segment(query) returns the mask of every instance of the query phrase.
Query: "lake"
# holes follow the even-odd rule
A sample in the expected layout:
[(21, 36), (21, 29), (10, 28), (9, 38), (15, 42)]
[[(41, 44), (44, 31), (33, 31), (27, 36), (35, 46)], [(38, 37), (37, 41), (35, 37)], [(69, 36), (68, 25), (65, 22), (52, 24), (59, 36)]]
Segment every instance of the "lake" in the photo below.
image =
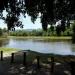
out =
[(62, 55), (75, 55), (75, 45), (73, 44), (69, 41), (70, 42), (66, 41), (46, 41), (42, 40), (42, 41), (35, 39), (36, 40), (32, 39), (15, 39), (11, 38), (5, 41), (0, 41), (0, 47), (14, 48), (17, 48), (21, 50), (30, 50), (42, 53), (48, 53), (49, 54), (50, 53)]

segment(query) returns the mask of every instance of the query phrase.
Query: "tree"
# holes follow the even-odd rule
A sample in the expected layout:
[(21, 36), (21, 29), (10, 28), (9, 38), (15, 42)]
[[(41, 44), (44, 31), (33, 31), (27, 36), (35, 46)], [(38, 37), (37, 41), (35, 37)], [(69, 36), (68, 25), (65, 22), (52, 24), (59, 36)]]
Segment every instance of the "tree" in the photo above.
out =
[[(14, 29), (15, 30), (14, 28), (15, 26), (23, 28), (23, 26), (22, 22), (19, 21), (19, 17), (21, 12), (24, 16), (25, 18), (26, 16), (25, 17), (26, 12), (30, 17), (31, 15), (31, 21), (34, 23), (38, 17), (39, 13), (41, 14), (40, 19), (41, 19), (42, 27), (44, 31), (47, 31), (48, 24), (52, 24), (51, 25), (55, 23), (56, 21), (61, 20), (62, 20), (61, 25), (62, 26), (61, 29), (64, 33), (65, 29), (65, 25), (66, 21), (68, 21), (68, 25), (70, 25), (69, 21), (71, 20), (75, 20), (75, 0), (0, 0), (0, 18), (4, 20), (5, 20), (6, 24), (7, 22), (8, 30)], [(3, 10), (6, 10), (7, 14), (8, 12), (7, 17), (3, 17)], [(60, 30), (59, 27), (57, 27), (58, 31), (57, 29), (57, 34)]]
[(56, 31), (57, 36), (60, 36), (61, 34), (61, 27), (62, 26), (58, 25), (57, 24)]
[(0, 29), (0, 36), (4, 35), (3, 34), (3, 32), (1, 28)]
[(3, 28), (3, 32), (7, 32), (7, 28)]
[(66, 28), (65, 24), (65, 20), (61, 20), (61, 31), (63, 31), (64, 32)]
[[(41, 20), (42, 26), (45, 31), (47, 30), (48, 23), (49, 24), (55, 23), (58, 19), (64, 20), (62, 19), (68, 20), (69, 17), (69, 20), (74, 19), (75, 19), (74, 15), (75, 17), (75, 1), (73, 0), (0, 0), (0, 18), (4, 19), (6, 22), (9, 30), (10, 29), (16, 26), (18, 26), (23, 27), (22, 23), (20, 24), (18, 23), (21, 23), (17, 21), (19, 21), (20, 12), (21, 13), (25, 16), (25, 12), (26, 13), (30, 16), (31, 16), (31, 21), (34, 23), (37, 18), (40, 12), (41, 14), (41, 18), (40, 16)], [(8, 13), (6, 18), (4, 18), (2, 14), (3, 10), (6, 10)]]
[(51, 24), (50, 29), (53, 35), (54, 30), (54, 26), (52, 25)]

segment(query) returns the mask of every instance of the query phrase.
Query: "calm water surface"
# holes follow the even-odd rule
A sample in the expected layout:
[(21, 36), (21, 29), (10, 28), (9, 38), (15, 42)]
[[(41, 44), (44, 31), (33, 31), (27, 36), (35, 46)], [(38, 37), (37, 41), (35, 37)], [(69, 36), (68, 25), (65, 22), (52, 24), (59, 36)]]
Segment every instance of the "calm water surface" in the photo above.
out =
[(70, 42), (67, 41), (63, 42), (65, 41), (52, 42), (44, 41), (40, 41), (36, 40), (38, 41), (31, 39), (11, 39), (4, 41), (0, 41), (0, 46), (3, 47), (16, 48), (23, 50), (30, 50), (43, 53), (50, 53), (64, 55), (75, 55), (75, 45)]

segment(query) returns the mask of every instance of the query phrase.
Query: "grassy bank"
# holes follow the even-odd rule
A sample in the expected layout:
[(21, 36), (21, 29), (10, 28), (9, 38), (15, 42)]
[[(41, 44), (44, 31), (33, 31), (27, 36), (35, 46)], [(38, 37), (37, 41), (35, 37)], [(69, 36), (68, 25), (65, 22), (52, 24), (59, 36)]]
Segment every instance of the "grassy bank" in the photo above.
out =
[(72, 39), (71, 36), (59, 36), (61, 37), (55, 36), (48, 36), (50, 37), (46, 36), (25, 36), (27, 37), (19, 36), (9, 36), (9, 38), (18, 39), (32, 39), (36, 40), (34, 39), (41, 40), (46, 40), (50, 41), (54, 40), (55, 42), (55, 40), (60, 41), (60, 40), (65, 41), (70, 41)]
[(3, 51), (3, 57), (7, 57), (11, 55), (11, 53), (15, 53), (18, 52), (19, 49), (11, 48), (0, 47), (0, 51)]
[(0, 37), (0, 40), (7, 40), (9, 38), (7, 37)]
[(4, 51), (2, 52), (7, 53), (17, 52), (18, 49), (12, 48), (10, 48), (0, 47), (0, 51)]

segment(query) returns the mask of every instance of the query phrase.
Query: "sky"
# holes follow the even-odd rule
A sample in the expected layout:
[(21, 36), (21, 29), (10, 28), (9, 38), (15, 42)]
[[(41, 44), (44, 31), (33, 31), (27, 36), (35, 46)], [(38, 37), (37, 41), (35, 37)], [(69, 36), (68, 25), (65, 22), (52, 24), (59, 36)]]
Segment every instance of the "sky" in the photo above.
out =
[(38, 18), (35, 22), (35, 23), (34, 25), (31, 21), (31, 17), (29, 17), (26, 13), (26, 18), (23, 17), (23, 15), (21, 15), (20, 20), (20, 22), (21, 20), (24, 26), (24, 29), (37, 29), (42, 28), (40, 21), (40, 18)]
[[(42, 27), (41, 23), (40, 22), (40, 18), (38, 18), (35, 22), (35, 23), (34, 25), (31, 21), (31, 19), (26, 13), (26, 18), (24, 18), (22, 14), (20, 17), (20, 22), (21, 20), (24, 26), (23, 29), (41, 29)], [(7, 26), (2, 19), (1, 21), (0, 19), (0, 28), (7, 28)], [(3, 15), (5, 18), (7, 13), (5, 11), (4, 10)], [(17, 28), (15, 29), (21, 29), (19, 28), (15, 27)]]

